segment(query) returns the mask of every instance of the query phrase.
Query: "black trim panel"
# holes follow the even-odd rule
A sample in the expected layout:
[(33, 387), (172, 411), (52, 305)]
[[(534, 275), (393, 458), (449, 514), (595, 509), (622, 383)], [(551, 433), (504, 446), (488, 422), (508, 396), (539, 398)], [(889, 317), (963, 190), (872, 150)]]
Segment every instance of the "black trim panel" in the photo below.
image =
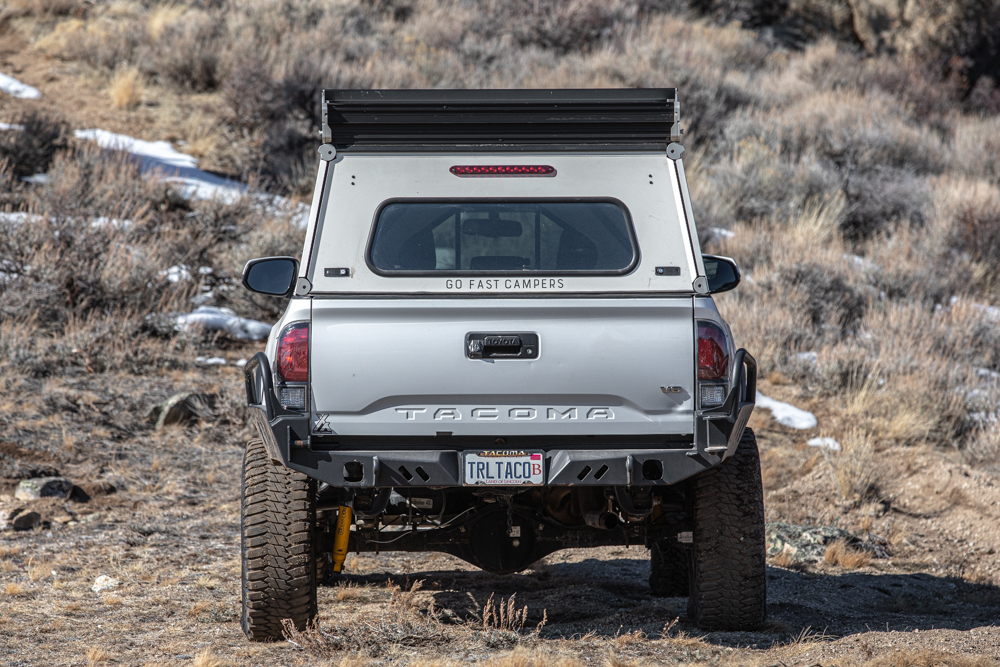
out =
[(487, 90), (324, 90), (322, 94), (323, 139), (334, 144), (338, 151), (369, 152), (392, 150), (414, 152), (446, 149), (450, 152), (480, 150), (520, 151), (529, 150), (560, 151), (583, 150), (665, 151), (678, 116), (676, 88), (647, 88), (639, 89)]

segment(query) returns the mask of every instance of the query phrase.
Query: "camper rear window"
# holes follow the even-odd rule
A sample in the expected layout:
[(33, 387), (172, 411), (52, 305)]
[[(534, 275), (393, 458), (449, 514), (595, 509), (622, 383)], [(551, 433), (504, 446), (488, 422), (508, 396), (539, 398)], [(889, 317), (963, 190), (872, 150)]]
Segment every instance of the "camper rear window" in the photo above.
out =
[(449, 201), (431, 200), (397, 200), (384, 203), (377, 213), (369, 251), (370, 264), (374, 272), (385, 275), (477, 275), (496, 274), (601, 275), (627, 273), (636, 265), (637, 253), (628, 209), (618, 201), (602, 199), (516, 201), (504, 200)]

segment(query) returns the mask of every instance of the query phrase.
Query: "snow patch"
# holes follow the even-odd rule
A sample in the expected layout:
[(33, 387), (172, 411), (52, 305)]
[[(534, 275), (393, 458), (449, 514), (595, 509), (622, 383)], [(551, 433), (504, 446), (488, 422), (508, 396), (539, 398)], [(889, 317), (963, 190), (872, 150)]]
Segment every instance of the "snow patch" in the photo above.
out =
[(185, 265), (176, 265), (170, 267), (164, 271), (159, 272), (159, 275), (166, 278), (168, 282), (176, 284), (180, 282), (189, 280), (191, 277), (190, 268)]
[(22, 224), (28, 222), (37, 222), (42, 220), (42, 216), (25, 212), (0, 212), (0, 222), (11, 224)]
[(200, 356), (195, 359), (196, 363), (207, 365), (226, 365), (226, 359), (219, 357), (206, 357)]
[(833, 437), (817, 437), (808, 440), (807, 445), (814, 447), (818, 447), (832, 451), (838, 451), (842, 449), (840, 445)]
[[(970, 305), (973, 309), (979, 312), (992, 322), (1000, 322), (1000, 308), (975, 302), (971, 302)], [(952, 296), (949, 302), (950, 307), (956, 305), (961, 299), (957, 296)]]
[(868, 270), (879, 269), (878, 265), (865, 258), (854, 254), (846, 253), (841, 256), (852, 265), (855, 269), (863, 271)]
[(25, 125), (2, 123), (0, 123), (0, 131), (20, 131), (25, 129)]
[(0, 73), (0, 92), (22, 99), (36, 99), (40, 98), (40, 91), (33, 87), (23, 83), (16, 79), (7, 75)]
[(715, 242), (734, 238), (736, 234), (732, 231), (721, 227), (710, 227), (708, 230), (708, 240), (711, 242)]
[[(141, 171), (149, 176), (158, 178), (175, 185), (183, 196), (190, 199), (212, 199), (228, 204), (236, 201), (248, 191), (245, 184), (211, 174), (200, 169), (196, 158), (178, 151), (167, 141), (147, 141), (98, 129), (87, 129), (74, 132), (77, 138), (93, 141), (106, 150), (122, 150), (139, 158)], [(288, 200), (277, 195), (257, 194), (253, 197), (265, 211), (277, 213), (291, 206)], [(308, 222), (309, 205), (299, 203), (294, 210), (294, 221), (300, 227), (305, 227)]]
[(802, 430), (814, 428), (818, 425), (816, 417), (811, 413), (795, 407), (789, 404), (775, 400), (762, 394), (758, 390), (756, 398), (756, 405), (770, 410), (777, 423), (793, 428)]
[(818, 355), (816, 351), (807, 351), (803, 352), (795, 353), (795, 358), (799, 363), (811, 365), (816, 365), (818, 362)]
[(258, 341), (267, 339), (271, 329), (271, 325), (258, 321), (239, 317), (231, 309), (207, 306), (202, 306), (187, 314), (177, 314), (170, 316), (173, 321), (175, 330), (193, 333), (221, 333), (233, 339)]
[(197, 158), (176, 151), (168, 141), (157, 141), (151, 142), (138, 139), (129, 136), (98, 129), (88, 129), (74, 131), (76, 138), (93, 141), (103, 148), (109, 150), (121, 150), (151, 160), (162, 166), (170, 166), (178, 168), (197, 168)]

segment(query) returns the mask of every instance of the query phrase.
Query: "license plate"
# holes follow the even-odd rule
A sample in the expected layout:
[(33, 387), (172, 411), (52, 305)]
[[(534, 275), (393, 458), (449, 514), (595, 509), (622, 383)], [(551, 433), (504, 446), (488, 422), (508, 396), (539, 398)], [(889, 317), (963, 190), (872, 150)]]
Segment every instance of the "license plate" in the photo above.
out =
[(464, 452), (464, 485), (544, 485), (544, 455), (540, 452), (506, 451)]

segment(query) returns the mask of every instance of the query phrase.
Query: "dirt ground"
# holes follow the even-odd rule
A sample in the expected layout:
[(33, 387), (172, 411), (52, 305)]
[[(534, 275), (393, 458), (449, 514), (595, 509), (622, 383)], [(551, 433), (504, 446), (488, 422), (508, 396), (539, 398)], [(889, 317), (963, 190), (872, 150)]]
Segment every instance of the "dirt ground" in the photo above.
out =
[[(882, 475), (878, 502), (856, 505), (839, 501), (830, 464), (803, 441), (816, 434), (787, 429), (759, 410), (753, 420), (763, 451), (768, 521), (838, 526), (859, 535), (865, 530), (885, 537), (892, 555), (849, 569), (834, 564), (773, 561), (769, 571), (769, 624), (761, 633), (701, 633), (686, 621), (684, 599), (654, 599), (647, 590), (648, 552), (642, 547), (563, 551), (518, 575), (491, 576), (447, 555), (382, 553), (349, 557), (347, 577), (320, 590), (319, 631), (290, 643), (250, 644), (238, 630), (238, 550), (239, 486), (242, 446), (249, 434), (238, 408), (242, 372), (232, 364), (252, 350), (217, 350), (230, 364), (222, 367), (192, 367), (154, 377), (88, 375), (51, 380), (10, 380), (0, 417), (0, 464), (5, 478), (0, 485), (0, 510), (23, 506), (41, 513), (42, 524), (34, 530), (0, 532), (0, 665), (190, 664), (207, 665), (414, 664), (435, 660), (506, 665), (565, 664), (942, 665), (1000, 664), (1000, 594), (995, 553), (1000, 547), (996, 476), (967, 468), (948, 451), (911, 449), (877, 452)], [(145, 418), (151, 406), (180, 391), (216, 392), (220, 397), (216, 417), (195, 425), (154, 431)], [(12, 498), (17, 477), (53, 468), (80, 487), (71, 499), (22, 502)], [(484, 631), (481, 616), (489, 598), (515, 596), (515, 608), (528, 607), (521, 632)], [(793, 388), (764, 383), (763, 392), (807, 406)], [(94, 593), (91, 588), (101, 574), (121, 582), (117, 587)]]

